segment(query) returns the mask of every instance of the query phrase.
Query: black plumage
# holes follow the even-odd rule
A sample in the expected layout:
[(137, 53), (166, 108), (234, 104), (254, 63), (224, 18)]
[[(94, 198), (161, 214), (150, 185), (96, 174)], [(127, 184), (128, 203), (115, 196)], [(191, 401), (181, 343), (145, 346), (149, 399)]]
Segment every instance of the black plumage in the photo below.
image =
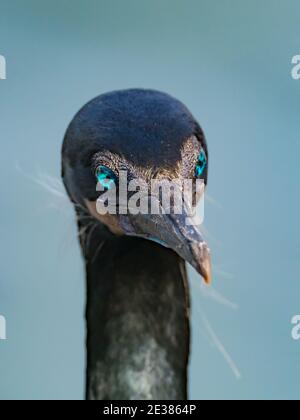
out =
[[(187, 371), (189, 351), (189, 293), (184, 260), (190, 262), (206, 280), (210, 281), (210, 268), (209, 251), (198, 230), (184, 226), (181, 218), (158, 220), (165, 228), (160, 230), (156, 229), (158, 218), (128, 217), (125, 222), (118, 215), (108, 219), (100, 219), (91, 210), (99, 194), (96, 190), (95, 165), (105, 158), (116, 172), (121, 167), (129, 171), (132, 178), (142, 174), (146, 182), (163, 172), (170, 179), (188, 174), (192, 176), (195, 157), (203, 149), (208, 157), (205, 138), (200, 126), (182, 103), (164, 93), (148, 90), (134, 89), (109, 93), (98, 97), (89, 103), (75, 116), (66, 133), (62, 154), (63, 179), (71, 200), (75, 206), (87, 275), (87, 399), (187, 399)], [(145, 239), (155, 235), (171, 249)], [(207, 167), (202, 177), (207, 181)], [(172, 230), (176, 229), (176, 239)]]

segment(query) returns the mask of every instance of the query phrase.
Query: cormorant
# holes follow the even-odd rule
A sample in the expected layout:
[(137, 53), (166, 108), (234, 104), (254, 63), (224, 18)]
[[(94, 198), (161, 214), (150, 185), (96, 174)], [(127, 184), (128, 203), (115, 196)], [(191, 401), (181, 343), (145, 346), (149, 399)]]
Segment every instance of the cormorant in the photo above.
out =
[(185, 225), (186, 215), (121, 214), (102, 216), (97, 213), (96, 202), (99, 196), (95, 186), (100, 182), (108, 191), (111, 181), (117, 184), (120, 170), (127, 170), (129, 179), (142, 178), (148, 185), (152, 179), (164, 177), (170, 180), (177, 178), (201, 178), (207, 183), (208, 159), (207, 145), (202, 129), (188, 110), (181, 102), (166, 94), (153, 90), (131, 89), (103, 94), (90, 102), (81, 109), (67, 129), (62, 150), (62, 177), (69, 196), (75, 207), (78, 223), (80, 241), (86, 265), (87, 287), (87, 370), (86, 399), (155, 400), (183, 400), (187, 398), (187, 370), (189, 355), (189, 316), (190, 306), (185, 261), (193, 265), (207, 283), (211, 277), (210, 252), (197, 227)]

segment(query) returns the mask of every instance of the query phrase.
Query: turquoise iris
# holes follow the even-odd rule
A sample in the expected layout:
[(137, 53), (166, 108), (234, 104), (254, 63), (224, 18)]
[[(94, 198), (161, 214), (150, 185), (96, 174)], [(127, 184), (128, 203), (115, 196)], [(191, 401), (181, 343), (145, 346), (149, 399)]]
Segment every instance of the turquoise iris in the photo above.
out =
[(201, 177), (207, 165), (207, 159), (204, 151), (202, 149), (198, 157), (198, 159), (196, 165), (195, 173), (197, 178)]
[(96, 173), (96, 175), (97, 179), (101, 186), (105, 188), (105, 190), (109, 190), (115, 186), (116, 184), (117, 178), (113, 171), (109, 168), (103, 165), (101, 165), (97, 168)]

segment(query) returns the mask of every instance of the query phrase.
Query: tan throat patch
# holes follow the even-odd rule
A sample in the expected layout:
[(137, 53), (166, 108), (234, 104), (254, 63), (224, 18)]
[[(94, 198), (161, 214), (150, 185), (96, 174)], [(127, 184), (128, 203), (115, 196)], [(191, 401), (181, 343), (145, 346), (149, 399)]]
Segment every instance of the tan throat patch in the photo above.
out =
[(90, 201), (85, 199), (85, 204), (89, 212), (94, 218), (98, 220), (102, 223), (114, 234), (120, 236), (124, 235), (125, 233), (120, 226), (117, 217), (114, 215), (106, 214), (108, 215), (100, 215), (97, 211), (96, 202)]

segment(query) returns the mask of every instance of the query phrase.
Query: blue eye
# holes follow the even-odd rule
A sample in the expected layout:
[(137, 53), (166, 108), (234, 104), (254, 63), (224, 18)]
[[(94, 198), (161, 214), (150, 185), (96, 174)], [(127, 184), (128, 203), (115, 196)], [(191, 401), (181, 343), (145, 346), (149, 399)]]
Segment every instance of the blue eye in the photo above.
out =
[(200, 178), (204, 171), (207, 165), (207, 159), (204, 150), (202, 149), (198, 157), (197, 163), (196, 164), (195, 173), (197, 178)]
[(101, 186), (105, 188), (105, 190), (109, 190), (115, 186), (117, 181), (117, 177), (113, 171), (109, 168), (103, 165), (101, 165), (97, 167), (96, 172), (96, 176), (98, 181)]

